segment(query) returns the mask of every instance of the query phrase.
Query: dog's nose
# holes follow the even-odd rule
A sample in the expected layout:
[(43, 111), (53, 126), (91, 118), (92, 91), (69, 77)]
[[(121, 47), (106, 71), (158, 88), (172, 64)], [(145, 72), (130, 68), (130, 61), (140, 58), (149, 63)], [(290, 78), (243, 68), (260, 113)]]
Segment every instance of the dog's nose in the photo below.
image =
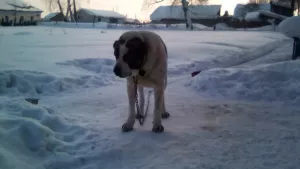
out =
[(121, 74), (121, 68), (119, 66), (115, 66), (113, 72), (116, 74), (114, 75), (120, 76)]

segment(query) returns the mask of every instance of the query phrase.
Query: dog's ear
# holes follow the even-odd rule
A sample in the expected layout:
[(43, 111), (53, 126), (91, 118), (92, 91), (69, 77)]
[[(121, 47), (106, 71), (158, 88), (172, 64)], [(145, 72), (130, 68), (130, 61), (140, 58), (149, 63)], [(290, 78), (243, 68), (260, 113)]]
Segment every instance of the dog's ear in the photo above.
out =
[(119, 41), (117, 39), (113, 44), (113, 48), (115, 49), (119, 47)]
[(114, 51), (114, 55), (117, 60), (119, 57), (119, 47), (120, 45), (118, 40), (116, 40), (113, 44)]

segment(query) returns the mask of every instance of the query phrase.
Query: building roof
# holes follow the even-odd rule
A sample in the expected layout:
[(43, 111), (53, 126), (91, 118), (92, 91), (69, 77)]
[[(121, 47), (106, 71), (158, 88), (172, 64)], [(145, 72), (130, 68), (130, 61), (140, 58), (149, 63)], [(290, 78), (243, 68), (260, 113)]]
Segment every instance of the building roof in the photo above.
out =
[(270, 11), (271, 9), (271, 7), (269, 3), (263, 3), (261, 4), (256, 4), (258, 5), (256, 10), (250, 9), (245, 8), (246, 4), (237, 4), (234, 10), (234, 17), (238, 18), (242, 18), (249, 12), (253, 12), (261, 10)]
[(59, 12), (52, 12), (54, 13), (50, 13), (43, 18), (44, 21), (49, 21), (54, 17), (59, 14), (61, 13)]
[(137, 19), (130, 18), (126, 18), (125, 21), (125, 22), (132, 23), (139, 23), (141, 22)]
[[(182, 6), (177, 5), (175, 6), (161, 6), (159, 7), (155, 10), (153, 12), (150, 16), (150, 19), (153, 20), (170, 19), (184, 19), (184, 13), (182, 7)], [(207, 18), (213, 18), (218, 17), (221, 9), (221, 5), (192, 5), (188, 7), (192, 18), (194, 19)]]
[(257, 11), (255, 12), (251, 12), (247, 13), (246, 17), (245, 15), (245, 20), (248, 21), (260, 21), (260, 16), (262, 15), (267, 16), (271, 18), (282, 20), (287, 19), (285, 18), (289, 18), (288, 17), (281, 15), (271, 12), (267, 11)]
[(121, 18), (125, 18), (125, 16), (114, 11), (103, 10), (95, 9), (82, 8), (79, 10), (82, 10), (86, 12), (90, 15), (97, 16), (106, 17)]
[(26, 3), (22, 0), (0, 0), (0, 10), (13, 11), (17, 10), (16, 11), (33, 12), (43, 12), (42, 10), (32, 6), (33, 5), (30, 5)]

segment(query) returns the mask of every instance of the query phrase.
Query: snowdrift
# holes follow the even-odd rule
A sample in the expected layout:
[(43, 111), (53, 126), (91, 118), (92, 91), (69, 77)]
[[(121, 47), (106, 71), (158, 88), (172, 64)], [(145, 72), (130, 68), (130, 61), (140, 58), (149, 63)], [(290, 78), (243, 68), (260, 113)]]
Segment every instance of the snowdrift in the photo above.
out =
[(1, 113), (0, 117), (0, 160), (2, 169), (15, 168), (29, 169), (36, 168), (44, 169), (55, 164), (55, 159), (60, 157), (67, 153), (65, 150), (66, 148), (75, 150), (77, 145), (76, 140), (80, 137), (86, 137), (88, 132), (79, 126), (69, 124), (68, 122), (60, 118), (55, 110), (47, 107), (32, 105), (24, 100), (7, 98), (0, 97), (0, 109)]
[(204, 95), (215, 96), (219, 96), (226, 99), (231, 99), (253, 101), (264, 101), (268, 102), (279, 101), (286, 103), (296, 104), (300, 102), (300, 62), (290, 61), (286, 61), (277, 63), (261, 65), (249, 68), (229, 68), (225, 69), (219, 68), (212, 69), (208, 71), (204, 71), (190, 81), (186, 85), (191, 87), (199, 92)]
[(97, 87), (106, 86), (112, 84), (118, 80), (113, 74), (113, 66), (115, 61), (110, 59), (99, 59), (90, 58), (86, 59), (77, 59), (69, 61), (58, 63), (56, 64), (63, 66), (74, 66), (85, 71), (88, 71), (89, 73), (84, 74), (84, 72), (81, 75), (75, 74), (72, 76), (65, 76), (53, 75), (53, 74), (34, 71), (20, 70), (9, 70), (0, 72), (0, 95), (16, 96), (33, 97), (38, 97), (41, 95), (52, 95), (56, 93), (65, 92), (70, 92), (77, 89), (84, 88)]
[(293, 16), (295, 17), (291, 17), (286, 19), (280, 23), (278, 27), (280, 32), (284, 34), (289, 37), (293, 38), (295, 37), (300, 38), (300, 32), (299, 28), (300, 24), (300, 16)]

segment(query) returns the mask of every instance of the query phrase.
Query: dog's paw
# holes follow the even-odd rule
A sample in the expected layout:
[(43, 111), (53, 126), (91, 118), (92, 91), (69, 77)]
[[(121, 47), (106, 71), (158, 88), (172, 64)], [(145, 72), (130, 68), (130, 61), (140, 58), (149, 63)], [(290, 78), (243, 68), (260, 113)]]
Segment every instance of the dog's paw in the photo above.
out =
[(162, 113), (162, 118), (165, 119), (169, 118), (170, 116), (171, 115), (167, 112), (163, 112), (165, 113)]
[(152, 132), (159, 133), (163, 132), (164, 131), (164, 127), (161, 125), (154, 125), (152, 129)]
[(133, 125), (126, 122), (126, 124), (125, 122), (122, 126), (122, 131), (125, 132), (129, 132), (133, 130)]

